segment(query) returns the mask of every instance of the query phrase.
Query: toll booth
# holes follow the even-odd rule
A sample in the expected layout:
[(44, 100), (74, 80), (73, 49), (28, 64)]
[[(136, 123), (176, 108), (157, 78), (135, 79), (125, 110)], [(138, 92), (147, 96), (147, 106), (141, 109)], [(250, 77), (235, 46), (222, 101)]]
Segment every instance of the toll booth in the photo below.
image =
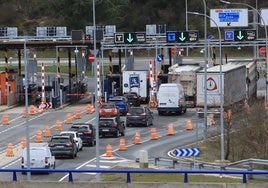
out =
[(106, 77), (103, 81), (103, 89), (105, 93), (106, 91), (108, 98), (114, 96), (118, 95), (122, 95), (122, 75), (120, 74), (115, 74), (111, 75), (106, 75)]
[(16, 71), (12, 69), (11, 71), (10, 69), (7, 75), (6, 72), (1, 72), (0, 75), (0, 81), (1, 95), (0, 100), (1, 105), (12, 105), (17, 103), (18, 93), (17, 94), (18, 88), (16, 87), (20, 86), (16, 83), (19, 83), (18, 79), (18, 75)]

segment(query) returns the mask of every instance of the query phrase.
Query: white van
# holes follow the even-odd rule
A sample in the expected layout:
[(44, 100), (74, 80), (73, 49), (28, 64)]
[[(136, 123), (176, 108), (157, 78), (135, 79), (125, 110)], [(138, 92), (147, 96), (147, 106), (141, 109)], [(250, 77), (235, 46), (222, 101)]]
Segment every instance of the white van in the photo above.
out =
[(179, 114), (186, 113), (186, 104), (184, 92), (183, 88), (181, 84), (173, 83), (164, 83), (160, 85), (157, 95), (158, 104), (157, 111), (158, 109), (158, 114), (161, 115), (165, 113), (172, 113)]
[[(41, 169), (48, 169), (52, 168), (53, 170), (55, 167), (55, 156), (52, 156), (50, 149), (47, 143), (30, 143), (30, 149), (29, 147), (30, 155), (30, 168)], [(27, 168), (27, 148), (24, 148), (23, 151), (23, 155), (21, 159), (21, 168)]]

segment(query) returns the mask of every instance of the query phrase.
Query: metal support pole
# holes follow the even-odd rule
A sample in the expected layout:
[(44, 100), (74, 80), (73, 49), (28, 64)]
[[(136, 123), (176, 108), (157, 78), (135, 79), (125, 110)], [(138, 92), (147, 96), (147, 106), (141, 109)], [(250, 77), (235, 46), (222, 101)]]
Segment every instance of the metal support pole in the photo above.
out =
[(208, 18), (213, 21), (216, 26), (217, 26), (219, 38), (219, 42), (220, 64), (219, 62), (220, 66), (220, 99), (220, 120), (221, 138), (221, 159), (223, 162), (224, 158), (224, 136), (223, 113), (223, 87), (222, 89), (223, 85), (222, 70), (222, 49), (221, 40), (222, 42), (221, 36), (221, 32), (219, 27), (215, 20), (209, 16), (201, 13), (195, 12), (187, 12), (191, 14), (204, 16)]
[[(95, 6), (95, 0), (93, 0), (93, 21), (94, 43), (94, 63), (93, 61), (94, 67), (94, 71), (95, 85), (95, 120), (95, 126), (98, 127), (99, 121), (98, 116), (99, 118), (98, 100), (98, 92), (97, 73), (96, 53), (96, 29)], [(100, 129), (96, 128), (96, 168), (99, 169), (100, 167), (99, 146), (99, 130)], [(100, 180), (100, 175), (98, 172), (96, 175), (96, 181), (99, 182)]]

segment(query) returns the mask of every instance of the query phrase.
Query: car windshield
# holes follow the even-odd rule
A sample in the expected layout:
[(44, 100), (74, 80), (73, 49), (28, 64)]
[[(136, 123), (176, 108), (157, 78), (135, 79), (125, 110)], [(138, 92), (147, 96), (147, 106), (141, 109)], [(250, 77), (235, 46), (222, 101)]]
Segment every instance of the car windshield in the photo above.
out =
[(130, 108), (129, 113), (132, 114), (140, 114), (144, 113), (144, 109), (142, 108)]

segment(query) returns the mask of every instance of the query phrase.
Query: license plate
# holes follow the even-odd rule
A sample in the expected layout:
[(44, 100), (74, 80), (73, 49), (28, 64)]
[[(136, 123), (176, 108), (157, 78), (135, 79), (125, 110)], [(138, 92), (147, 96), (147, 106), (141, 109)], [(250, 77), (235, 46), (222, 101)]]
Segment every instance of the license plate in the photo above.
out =
[(104, 129), (101, 131), (106, 132), (110, 131), (108, 130), (110, 129)]
[(58, 148), (63, 148), (65, 146), (55, 146)]

